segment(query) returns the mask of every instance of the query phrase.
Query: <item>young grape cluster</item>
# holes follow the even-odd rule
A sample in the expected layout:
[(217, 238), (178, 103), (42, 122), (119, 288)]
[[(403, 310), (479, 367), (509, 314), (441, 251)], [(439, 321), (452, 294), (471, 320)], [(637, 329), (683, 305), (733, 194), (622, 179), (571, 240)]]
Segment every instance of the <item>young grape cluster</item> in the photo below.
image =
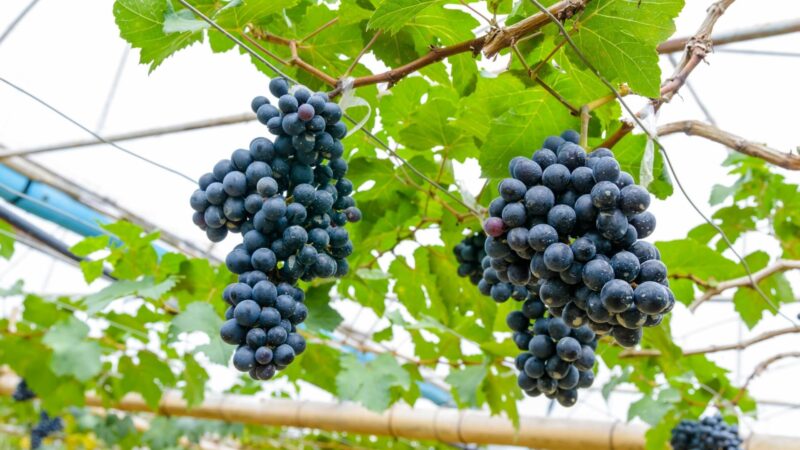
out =
[(58, 432), (63, 431), (64, 428), (62, 419), (58, 417), (51, 418), (46, 412), (42, 411), (40, 413), (40, 421), (31, 429), (30, 436), (30, 443), (31, 449), (37, 449), (41, 448), (43, 441), (49, 436)]
[(514, 340), (519, 349), (526, 350), (516, 357), (515, 365), (520, 372), (517, 379), (519, 387), (528, 395), (534, 397), (544, 394), (547, 398), (556, 399), (563, 407), (571, 407), (578, 401), (578, 388), (589, 388), (594, 382), (593, 367), (595, 363), (595, 350), (597, 346), (596, 334), (586, 326), (571, 328), (560, 317), (542, 317), (546, 308), (540, 303), (536, 308), (535, 318), (531, 327), (531, 314), (526, 313), (526, 307), (507, 316), (507, 323), (514, 331)]
[(510, 177), (499, 183), (499, 195), (489, 206), (490, 217), (484, 221), (485, 250), (489, 260), (483, 263), (484, 273), (478, 289), (498, 302), (506, 301), (518, 286), (536, 290), (553, 317), (560, 317), (572, 328), (587, 326), (598, 335), (610, 334), (621, 346), (632, 347), (640, 342), (643, 326), (657, 326), (674, 305), (675, 299), (669, 288), (666, 268), (656, 247), (642, 240), (654, 231), (656, 221), (654, 215), (647, 211), (651, 197), (646, 189), (635, 184), (631, 175), (622, 171), (611, 150), (600, 148), (589, 153), (577, 144), (579, 136), (575, 131), (568, 131), (559, 136), (550, 136), (531, 158), (516, 157), (509, 164)]
[(739, 436), (738, 425), (727, 425), (719, 414), (703, 418), (699, 421), (683, 420), (672, 430), (671, 443), (673, 450), (741, 450), (743, 441)]
[(353, 252), (353, 244), (344, 225), (361, 219), (361, 214), (352, 197), (353, 183), (345, 177), (348, 167), (343, 157), (344, 149), (340, 140), (346, 136), (347, 128), (341, 121), (343, 111), (323, 93), (312, 93), (301, 87), (290, 93), (287, 81), (277, 77), (269, 83), (270, 92), (278, 99), (277, 108), (263, 95), (252, 99), (251, 106), (258, 119), (276, 138), (272, 141), (262, 136), (254, 139), (248, 148), (234, 151), (230, 158), (218, 162), (211, 172), (200, 177), (199, 188), (191, 196), (190, 203), (194, 211), (193, 220), (213, 242), (221, 241), (230, 232), (242, 234), (242, 241), (226, 257), (226, 265), (230, 271), (239, 275), (239, 282), (226, 287), (222, 296), (229, 305), (220, 335), (226, 343), (238, 346), (233, 358), (234, 367), (256, 379), (266, 380), (292, 362), (307, 346), (295, 327), (306, 319), (308, 311), (304, 303), (305, 293), (297, 286), (298, 280), (311, 281), (317, 278), (341, 277), (349, 272), (346, 258)]
[[(40, 421), (30, 429), (30, 447), (35, 450), (41, 448), (43, 441), (52, 434), (59, 432), (63, 430), (63, 420), (59, 417), (52, 418), (44, 411), (40, 411)], [(37, 396), (28, 386), (25, 380), (21, 379), (17, 385), (12, 395), (13, 399), (18, 402), (25, 402), (33, 399)]]
[(458, 275), (461, 277), (468, 277), (472, 283), (477, 285), (481, 281), (483, 271), (482, 262), (486, 255), (484, 248), (486, 236), (482, 231), (478, 231), (467, 236), (458, 244), (453, 249), (454, 254), (459, 264), (458, 269)]
[(13, 399), (18, 402), (22, 402), (30, 400), (35, 398), (36, 394), (29, 388), (25, 380), (23, 378), (17, 385), (12, 395)]

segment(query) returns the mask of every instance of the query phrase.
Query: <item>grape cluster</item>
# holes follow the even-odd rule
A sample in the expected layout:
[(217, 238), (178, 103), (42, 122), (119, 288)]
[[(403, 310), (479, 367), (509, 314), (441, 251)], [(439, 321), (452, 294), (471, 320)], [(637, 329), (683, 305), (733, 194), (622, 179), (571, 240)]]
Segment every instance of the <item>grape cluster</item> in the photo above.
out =
[(277, 108), (263, 95), (252, 99), (251, 106), (258, 119), (276, 138), (272, 141), (262, 136), (254, 139), (248, 148), (234, 151), (230, 158), (218, 162), (211, 172), (200, 177), (199, 188), (191, 195), (190, 204), (194, 211), (193, 220), (213, 242), (221, 241), (230, 232), (242, 234), (242, 242), (227, 255), (225, 262), (230, 271), (239, 275), (239, 282), (226, 287), (222, 297), (229, 305), (220, 334), (225, 342), (238, 346), (233, 358), (235, 369), (249, 373), (252, 378), (266, 380), (292, 362), (307, 346), (295, 327), (306, 319), (308, 310), (304, 304), (305, 293), (297, 286), (298, 280), (311, 281), (317, 278), (342, 277), (350, 271), (346, 259), (353, 251), (353, 244), (344, 225), (361, 220), (361, 214), (352, 197), (353, 183), (345, 177), (348, 169), (341, 140), (345, 137), (348, 128), (340, 121), (344, 112), (323, 93), (312, 93), (301, 87), (290, 93), (287, 81), (277, 77), (269, 83), (270, 92), (278, 99)]
[(671, 443), (673, 450), (741, 450), (743, 441), (739, 436), (738, 426), (726, 424), (720, 415), (702, 418), (700, 421), (682, 420), (672, 431)]
[[(59, 417), (52, 418), (44, 411), (40, 411), (40, 421), (30, 430), (30, 445), (31, 449), (37, 449), (41, 448), (43, 441), (52, 434), (59, 432), (63, 430), (63, 420)], [(24, 402), (36, 398), (36, 394), (29, 388), (25, 380), (21, 379), (17, 385), (12, 395), (13, 399), (18, 402)]]
[(459, 264), (458, 269), (458, 275), (461, 277), (469, 277), (470, 281), (476, 285), (481, 281), (483, 271), (482, 262), (486, 256), (484, 245), (486, 236), (481, 230), (470, 234), (454, 247), (454, 254)]
[(507, 323), (514, 331), (514, 340), (519, 349), (526, 350), (516, 357), (515, 365), (520, 372), (517, 379), (519, 387), (528, 395), (534, 397), (544, 394), (547, 398), (556, 399), (563, 407), (571, 407), (578, 401), (578, 388), (589, 388), (594, 382), (593, 367), (595, 363), (595, 350), (597, 346), (597, 338), (594, 332), (586, 326), (571, 328), (560, 317), (543, 317), (545, 306), (540, 303), (540, 307), (536, 306), (537, 315), (531, 328), (531, 320), (524, 305), (522, 311), (513, 312), (507, 316)]
[(13, 399), (18, 402), (22, 402), (34, 399), (36, 395), (28, 386), (25, 380), (21, 379), (15, 388), (15, 390), (12, 395)]
[(657, 326), (676, 303), (667, 280), (667, 270), (656, 247), (642, 240), (654, 231), (656, 221), (654, 215), (647, 211), (651, 197), (646, 189), (635, 184), (631, 175), (622, 171), (611, 150), (600, 148), (588, 153), (578, 145), (578, 133), (568, 130), (560, 136), (550, 136), (531, 158), (516, 157), (509, 164), (510, 177), (499, 183), (500, 196), (491, 202), (484, 229), (487, 235), (484, 248), (488, 257), (478, 289), (498, 302), (506, 301), (517, 286), (539, 291), (539, 296), (554, 317), (560, 317), (572, 328), (587, 326), (598, 335), (610, 334), (621, 346), (632, 347), (640, 342), (643, 326)]
[(40, 420), (31, 430), (30, 435), (31, 449), (39, 449), (46, 438), (52, 434), (62, 431), (64, 427), (62, 419), (58, 417), (51, 418), (46, 412), (42, 411), (40, 414)]

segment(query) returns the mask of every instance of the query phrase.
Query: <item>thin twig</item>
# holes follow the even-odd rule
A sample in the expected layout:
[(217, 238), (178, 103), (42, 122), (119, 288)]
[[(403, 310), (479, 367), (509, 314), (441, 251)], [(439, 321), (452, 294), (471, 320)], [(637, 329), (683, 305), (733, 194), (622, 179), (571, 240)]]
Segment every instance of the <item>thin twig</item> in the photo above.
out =
[(264, 53), (271, 58), (275, 60), (281, 64), (287, 66), (291, 65), (290, 62), (280, 57), (266, 48), (259, 44), (256, 40), (252, 38), (247, 34), (243, 33), (242, 35), (245, 40), (255, 47), (260, 51)]
[(550, 86), (541, 79), (538, 75), (534, 75), (533, 71), (525, 60), (516, 43), (512, 43), (511, 48), (519, 60), (521, 64), (525, 67), (530, 78), (536, 82), (547, 92), (556, 99), (569, 110), (572, 115), (580, 115), (581, 111), (574, 106)]
[(684, 133), (691, 136), (700, 136), (726, 146), (740, 153), (762, 159), (777, 166), (790, 170), (800, 170), (800, 155), (789, 153), (784, 153), (761, 144), (750, 141), (720, 129), (712, 125), (694, 120), (686, 120), (663, 125), (658, 128), (658, 135), (662, 136), (677, 133)]
[(376, 41), (381, 34), (381, 30), (377, 30), (371, 39), (355, 58), (346, 71), (342, 78), (345, 78), (349, 76), (355, 68), (358, 63), (363, 56), (369, 51)]
[[(716, 33), (710, 37), (716, 46), (762, 38), (800, 32), (800, 19), (794, 18), (785, 21), (772, 23), (762, 24), (731, 31)], [(677, 52), (683, 50), (691, 38), (689, 37), (678, 37), (664, 42), (657, 47), (660, 54)]]
[[(794, 326), (765, 332), (751, 338), (736, 343), (723, 345), (713, 345), (701, 348), (683, 351), (683, 356), (687, 356), (720, 352), (734, 350), (740, 351), (754, 345), (776, 337), (789, 334), (800, 333), (800, 326)], [(661, 351), (653, 349), (644, 349), (642, 350), (625, 350), (619, 354), (619, 358), (648, 357), (657, 357), (661, 356)]]
[(302, 43), (312, 38), (331, 26), (337, 23), (339, 19), (338, 17), (332, 19), (325, 23), (309, 34), (298, 41), (298, 43)]
[(580, 139), (579, 139), (581, 147), (588, 148), (588, 136), (589, 124), (591, 116), (590, 111), (588, 105), (584, 105), (580, 111)]
[(734, 405), (741, 401), (750, 384), (756, 377), (761, 375), (769, 366), (781, 360), (789, 358), (800, 358), (800, 352), (785, 352), (773, 356), (765, 360), (758, 365), (744, 383), (737, 394), (732, 401)]
[(702, 296), (697, 299), (690, 305), (689, 309), (694, 312), (700, 305), (715, 296), (729, 289), (752, 286), (753, 283), (759, 283), (763, 280), (777, 273), (784, 272), (789, 270), (800, 269), (800, 260), (777, 260), (774, 264), (764, 268), (754, 273), (750, 276), (746, 276), (722, 282), (704, 292)]

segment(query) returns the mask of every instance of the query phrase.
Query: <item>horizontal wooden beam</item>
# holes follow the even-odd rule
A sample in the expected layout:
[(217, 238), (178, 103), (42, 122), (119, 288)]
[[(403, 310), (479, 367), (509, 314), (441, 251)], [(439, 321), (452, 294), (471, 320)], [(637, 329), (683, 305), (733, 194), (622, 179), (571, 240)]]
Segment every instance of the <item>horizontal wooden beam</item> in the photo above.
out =
[[(189, 409), (179, 392), (169, 391), (164, 394), (157, 413), (164, 415), (212, 419), (245, 424), (307, 428), (360, 434), (390, 436), (409, 439), (432, 440), (450, 443), (520, 446), (554, 450), (641, 450), (645, 449), (644, 427), (620, 422), (606, 422), (526, 416), (520, 417), (520, 426), (517, 430), (509, 420), (477, 410), (461, 410), (449, 408), (411, 408), (407, 406), (396, 406), (382, 413), (373, 412), (353, 404), (256, 398), (251, 396), (207, 394), (204, 403)], [(747, 440), (747, 450), (800, 450), (800, 439), (780, 436), (754, 435)], [(130, 412), (152, 412), (140, 395), (126, 395), (113, 409)], [(13, 375), (3, 375), (0, 379), (0, 394), (11, 395), (20, 379)], [(104, 407), (101, 397), (90, 394), (86, 398), (87, 406)]]

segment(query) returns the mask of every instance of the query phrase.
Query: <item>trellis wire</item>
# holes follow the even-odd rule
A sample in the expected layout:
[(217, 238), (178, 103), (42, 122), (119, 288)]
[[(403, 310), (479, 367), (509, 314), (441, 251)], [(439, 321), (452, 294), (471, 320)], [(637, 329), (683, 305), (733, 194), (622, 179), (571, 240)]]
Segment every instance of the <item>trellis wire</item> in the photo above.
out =
[[(29, 97), (74, 125), (89, 134), (102, 143), (109, 145), (118, 150), (151, 165), (176, 175), (188, 181), (193, 184), (197, 184), (195, 179), (177, 170), (138, 154), (102, 137), (90, 129), (37, 96), (5, 78), (0, 75), (0, 81), (6, 84), (21, 93)], [(0, 159), (3, 156), (0, 152)]]
[(11, 33), (16, 27), (32, 9), (38, 2), (40, 0), (32, 0), (15, 18), (8, 26), (0, 37), (0, 45)]
[(549, 17), (552, 22), (558, 27), (560, 33), (582, 61), (601, 82), (611, 91), (636, 123), (659, 148), (667, 164), (668, 168), (680, 191), (694, 210), (701, 216), (703, 220), (715, 229), (731, 251), (737, 258), (745, 270), (753, 288), (762, 298), (774, 312), (794, 324), (794, 320), (786, 315), (772, 302), (758, 285), (746, 260), (741, 256), (723, 230), (706, 216), (689, 195), (683, 186), (676, 172), (666, 149), (660, 142), (656, 136), (648, 130), (612, 84), (600, 73), (579, 48), (561, 22), (537, 0), (530, 0), (533, 4)]

